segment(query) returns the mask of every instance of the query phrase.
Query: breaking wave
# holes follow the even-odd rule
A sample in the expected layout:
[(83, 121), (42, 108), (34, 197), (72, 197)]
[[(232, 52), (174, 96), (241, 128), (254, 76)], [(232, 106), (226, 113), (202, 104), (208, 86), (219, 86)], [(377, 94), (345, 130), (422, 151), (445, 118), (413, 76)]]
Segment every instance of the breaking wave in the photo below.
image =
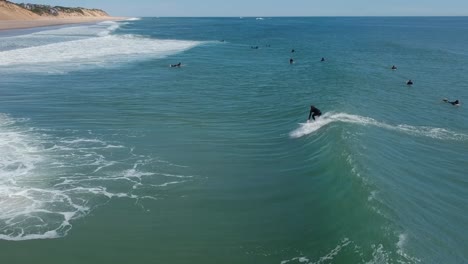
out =
[(126, 34), (127, 35), (111, 34), (119, 28), (122, 23), (110, 21), (105, 21), (96, 25), (88, 26), (68, 27), (52, 30), (42, 31), (27, 35), (10, 37), (1, 39), (4, 44), (0, 44), (0, 68), (7, 70), (14, 70), (38, 72), (66, 72), (92, 66), (102, 66), (107, 67), (117, 63), (123, 63), (134, 60), (153, 58), (163, 58), (192, 48), (203, 43), (199, 41), (169, 40), (154, 39), (138, 35)]
[(297, 138), (316, 132), (321, 128), (333, 123), (337, 122), (357, 124), (368, 126), (374, 126), (386, 129), (417, 136), (423, 136), (437, 139), (448, 140), (456, 140), (463, 141), (468, 140), (468, 135), (451, 131), (443, 128), (438, 128), (422, 126), (413, 126), (404, 124), (396, 125), (392, 125), (380, 122), (372, 118), (342, 113), (326, 113), (315, 121), (308, 123), (304, 123), (300, 124), (300, 127), (291, 132), (290, 135), (293, 138)]

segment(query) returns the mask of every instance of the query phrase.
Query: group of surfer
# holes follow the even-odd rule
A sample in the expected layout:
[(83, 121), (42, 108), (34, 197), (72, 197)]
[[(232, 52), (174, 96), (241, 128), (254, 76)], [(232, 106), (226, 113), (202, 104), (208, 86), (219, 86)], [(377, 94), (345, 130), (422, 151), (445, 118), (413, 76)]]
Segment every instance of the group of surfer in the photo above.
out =
[[(311, 117), (315, 122), (315, 117), (320, 117), (321, 115), (321, 111), (317, 108), (315, 106), (311, 105), (310, 107), (309, 116), (307, 122), (310, 122)], [(455, 106), (459, 106), (460, 104), (460, 100), (450, 101), (446, 98), (443, 99), (444, 102), (449, 103)], [(413, 85), (413, 84), (412, 80), (408, 80), (407, 83), (407, 85)], [(394, 64), (391, 68), (392, 70), (396, 70), (397, 68)], [(293, 59), (291, 57), (290, 62), (291, 64), (293, 60)], [(324, 61), (324, 58), (322, 58), (322, 61)], [(291, 51), (294, 52), (294, 49)]]
[[(292, 58), (290, 58), (289, 63), (292, 64), (294, 63), (294, 59)], [(323, 56), (320, 61), (323, 62), (325, 61), (325, 59)], [(293, 49), (292, 48), (291, 53), (295, 53), (295, 49)]]
[[(307, 122), (310, 122), (311, 117), (315, 122), (315, 117), (320, 117), (321, 115), (321, 111), (317, 108), (311, 104), (310, 108), (309, 115)], [(446, 97), (442, 100), (447, 103), (449, 103), (455, 106), (459, 106), (460, 104), (459, 100), (451, 101), (449, 101)], [(170, 67), (181, 67), (181, 62), (180, 62), (176, 64), (171, 64)], [(406, 82), (407, 85), (413, 85), (413, 81), (411, 79)], [(294, 59), (290, 57), (289, 63), (292, 64), (294, 63)], [(394, 65), (392, 65), (391, 69), (396, 71), (397, 67)], [(256, 46), (251, 46), (252, 49), (257, 49), (260, 47)], [(320, 61), (324, 63), (325, 59), (323, 56)], [(295, 53), (295, 49), (291, 49), (291, 53)], [(221, 41), (224, 42), (224, 41), (225, 40)]]
[[(409, 85), (413, 85), (413, 81), (411, 79), (407, 81), (406, 84)], [(392, 65), (391, 69), (393, 70), (397, 70), (397, 67), (394, 65)]]
[[(443, 101), (451, 104), (455, 106), (459, 106), (460, 104), (459, 100), (451, 101), (450, 101), (446, 98), (444, 99), (443, 100)], [(407, 81), (406, 84), (410, 86), (413, 85), (413, 81), (411, 79)], [(395, 70), (398, 68), (394, 65), (392, 65), (391, 69), (394, 70)]]

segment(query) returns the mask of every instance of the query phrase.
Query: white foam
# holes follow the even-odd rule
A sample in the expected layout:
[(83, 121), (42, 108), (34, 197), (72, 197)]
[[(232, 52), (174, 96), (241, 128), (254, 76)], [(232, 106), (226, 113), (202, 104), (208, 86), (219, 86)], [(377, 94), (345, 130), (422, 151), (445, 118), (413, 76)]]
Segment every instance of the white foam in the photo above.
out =
[(339, 254), (339, 253), (344, 247), (348, 246), (351, 242), (348, 238), (344, 238), (339, 245), (338, 245), (327, 254), (319, 259), (316, 263), (315, 261), (314, 264), (318, 264), (327, 262), (328, 261), (332, 261), (335, 256)]
[(54, 73), (62, 73), (73, 70), (78, 70), (84, 67), (95, 66), (109, 67), (116, 64), (135, 60), (157, 58), (163, 58), (187, 50), (203, 43), (198, 41), (168, 40), (161, 40), (135, 35), (112, 35), (113, 32), (119, 28), (122, 22), (106, 21), (94, 25), (62, 28), (38, 32), (27, 35), (17, 36), (2, 39), (3, 44), (0, 44), (0, 67), (6, 70), (14, 70)]
[(369, 261), (365, 263), (367, 264), (379, 264), (390, 263), (389, 260), (389, 253), (385, 251), (383, 245), (381, 244), (377, 245), (372, 245), (373, 252), (372, 253), (372, 259)]
[(138, 21), (142, 19), (140, 18), (130, 18), (125, 20), (129, 21)]
[(115, 31), (120, 27), (121, 23), (113, 22), (115, 21), (105, 21), (100, 23), (102, 24), (100, 25), (108, 25), (108, 28), (105, 30), (98, 33), (97, 32), (97, 36), (103, 37), (104, 36), (110, 35), (111, 33)]
[[(49, 44), (41, 46), (25, 48), (0, 52), (0, 66), (10, 67), (22, 65), (31, 66), (42, 66), (47, 65), (48, 70), (53, 70), (56, 65), (61, 67), (72, 66), (78, 67), (83, 64), (92, 65), (103, 65), (115, 62), (122, 62), (129, 59), (156, 58), (160, 58), (192, 48), (201, 43), (194, 41), (162, 40), (149, 39), (132, 35), (116, 36), (110, 35), (108, 36), (84, 39), (72, 41)], [(31, 67), (28, 69), (39, 70), (42, 68)]]
[(26, 35), (20, 36), (23, 38), (36, 39), (36, 40), (41, 38), (45, 39), (52, 38), (77, 37), (81, 38), (86, 37), (93, 37), (107, 35), (113, 32), (119, 28), (122, 23), (113, 21), (103, 21), (93, 25), (79, 26), (74, 26), (66, 27), (55, 29), (41, 31)]
[[(344, 238), (331, 250), (326, 254), (315, 261), (309, 260), (311, 258), (303, 255), (286, 260), (281, 261), (280, 264), (295, 263), (320, 264), (329, 263), (333, 263), (336, 256), (337, 256), (346, 248), (351, 246), (353, 253), (358, 257), (362, 259), (361, 263), (372, 264), (395, 263), (417, 263), (421, 262), (419, 259), (409, 256), (401, 252), (401, 249), (398, 249), (397, 255), (393, 254), (389, 251), (385, 251), (383, 244), (372, 244), (369, 250), (365, 249), (358, 245), (353, 241), (347, 238)], [(401, 241), (405, 241), (407, 235), (403, 234), (399, 237)], [(352, 251), (348, 250), (348, 254)], [(370, 256), (367, 255), (371, 252)]]
[[(184, 181), (167, 181), (167, 177), (188, 178), (193, 176), (179, 175), (181, 167), (172, 167), (170, 162), (165, 162), (155, 158), (134, 154), (134, 150), (114, 142), (107, 142), (92, 132), (93, 138), (67, 137), (54, 137), (51, 130), (46, 132), (28, 128), (25, 119), (14, 119), (4, 114), (0, 115), (0, 239), (7, 240), (51, 239), (65, 236), (72, 228), (71, 222), (77, 218), (86, 216), (92, 209), (99, 205), (94, 201), (105, 201), (106, 199), (123, 198), (139, 200), (144, 199), (156, 199), (159, 188), (186, 182)], [(154, 171), (157, 164), (164, 164), (165, 171)], [(109, 153), (108, 147), (112, 147), (112, 154)]]
[(300, 127), (290, 133), (291, 138), (298, 138), (315, 132), (331, 123), (337, 122), (358, 124), (363, 125), (369, 125), (418, 136), (424, 136), (437, 139), (454, 140), (458, 140), (463, 141), (468, 140), (468, 135), (451, 131), (443, 128), (437, 128), (421, 126), (414, 126), (402, 124), (398, 125), (392, 125), (377, 121), (371, 118), (343, 113), (326, 113), (313, 122), (300, 124)]
[(398, 242), (396, 243), (397, 249), (398, 247), (397, 254), (405, 259), (410, 261), (413, 263), (420, 263), (421, 261), (420, 259), (409, 255), (405, 252), (405, 247), (408, 242), (408, 235), (405, 233), (401, 233), (398, 237)]
[(154, 187), (168, 187), (166, 186), (182, 183), (186, 181), (174, 181), (172, 182), (167, 182), (162, 184), (156, 185), (151, 185)]
[(399, 241), (397, 243), (397, 247), (401, 250), (403, 250), (404, 246), (406, 243), (407, 239), (407, 235), (403, 233), (399, 235)]
[(289, 260), (285, 260), (281, 261), (281, 264), (285, 264), (290, 262), (294, 262), (298, 261), (300, 263), (309, 263), (310, 260), (308, 258), (304, 257), (296, 257), (294, 258), (293, 258)]
[(291, 262), (295, 263), (300, 262), (298, 263), (319, 264), (331, 262), (330, 263), (333, 261), (334, 257), (338, 255), (342, 249), (346, 247), (352, 243), (354, 243), (347, 238), (344, 238), (337, 246), (325, 255), (319, 258), (317, 261), (313, 262), (307, 257), (303, 256), (295, 257), (291, 259), (281, 261), (281, 264), (286, 264)]
[(373, 190), (375, 191), (371, 191), (369, 196), (368, 197), (368, 201), (372, 201), (376, 199), (377, 195), (377, 191)]

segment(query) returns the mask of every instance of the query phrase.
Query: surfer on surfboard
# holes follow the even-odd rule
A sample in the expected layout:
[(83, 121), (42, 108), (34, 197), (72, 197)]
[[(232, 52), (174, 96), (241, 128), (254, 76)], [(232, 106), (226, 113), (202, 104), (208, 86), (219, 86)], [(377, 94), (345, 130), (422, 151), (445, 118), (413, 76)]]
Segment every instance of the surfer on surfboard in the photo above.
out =
[(179, 64), (171, 64), (170, 67), (181, 67), (181, 62), (177, 63)]
[(315, 122), (315, 118), (317, 115), (317, 117), (321, 116), (321, 111), (317, 108), (312, 105), (310, 107), (310, 111), (309, 116), (307, 122), (309, 122), (311, 117)]

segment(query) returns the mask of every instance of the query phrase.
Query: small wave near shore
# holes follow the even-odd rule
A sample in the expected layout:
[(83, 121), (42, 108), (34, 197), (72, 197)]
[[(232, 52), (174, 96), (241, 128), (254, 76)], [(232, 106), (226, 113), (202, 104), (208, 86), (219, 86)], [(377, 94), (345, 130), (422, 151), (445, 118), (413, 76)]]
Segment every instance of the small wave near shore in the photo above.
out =
[(2, 38), (2, 44), (0, 44), (0, 67), (7, 71), (25, 71), (25, 69), (31, 72), (66, 72), (89, 67), (110, 67), (114, 65), (132, 61), (152, 58), (159, 59), (193, 48), (204, 43), (200, 41), (161, 39), (156, 39), (134, 34), (114, 34), (120, 27), (131, 21), (139, 20), (135, 18), (126, 22), (106, 21), (93, 25), (67, 27), (42, 31), (30, 34)]

